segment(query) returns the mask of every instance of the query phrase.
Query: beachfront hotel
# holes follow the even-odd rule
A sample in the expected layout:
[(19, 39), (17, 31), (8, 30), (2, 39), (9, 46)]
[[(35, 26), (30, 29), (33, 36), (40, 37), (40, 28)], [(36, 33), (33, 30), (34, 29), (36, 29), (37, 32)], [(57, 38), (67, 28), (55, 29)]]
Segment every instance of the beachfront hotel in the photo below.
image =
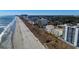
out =
[(79, 47), (79, 27), (77, 26), (69, 26), (65, 24), (64, 31), (63, 36), (64, 34), (64, 40), (71, 43), (75, 46)]

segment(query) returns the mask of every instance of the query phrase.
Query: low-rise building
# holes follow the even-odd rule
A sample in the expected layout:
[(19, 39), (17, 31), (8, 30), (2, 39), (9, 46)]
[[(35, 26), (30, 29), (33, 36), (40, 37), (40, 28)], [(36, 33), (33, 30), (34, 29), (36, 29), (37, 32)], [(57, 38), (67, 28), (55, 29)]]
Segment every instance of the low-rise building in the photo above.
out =
[(56, 29), (52, 30), (52, 34), (55, 34), (56, 36), (61, 37), (63, 34), (63, 29), (54, 28)]
[(63, 34), (63, 30), (64, 29), (56, 28), (52, 25), (47, 25), (46, 27), (46, 31), (57, 36), (61, 37)]
[(34, 24), (34, 22), (30, 20), (29, 19), (28, 23), (33, 24)]
[(47, 25), (45, 29), (45, 30), (49, 32), (49, 33), (53, 31), (51, 30), (54, 30), (54, 26), (52, 25)]
[(36, 24), (40, 27), (43, 27), (47, 25), (48, 24), (48, 20), (43, 18), (36, 20), (35, 23)]

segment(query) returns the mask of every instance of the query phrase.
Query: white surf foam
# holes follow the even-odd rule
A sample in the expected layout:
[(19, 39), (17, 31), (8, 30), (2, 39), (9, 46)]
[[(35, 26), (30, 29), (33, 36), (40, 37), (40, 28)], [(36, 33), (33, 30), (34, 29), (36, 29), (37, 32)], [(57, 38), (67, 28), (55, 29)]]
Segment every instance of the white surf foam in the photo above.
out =
[(0, 28), (5, 28), (7, 26), (0, 26)]
[(3, 26), (1, 27), (4, 27), (4, 31), (0, 34), (0, 43), (1, 41), (2, 36), (6, 33), (6, 32), (14, 23), (16, 20), (17, 19), (13, 19), (13, 21), (9, 23), (6, 27)]

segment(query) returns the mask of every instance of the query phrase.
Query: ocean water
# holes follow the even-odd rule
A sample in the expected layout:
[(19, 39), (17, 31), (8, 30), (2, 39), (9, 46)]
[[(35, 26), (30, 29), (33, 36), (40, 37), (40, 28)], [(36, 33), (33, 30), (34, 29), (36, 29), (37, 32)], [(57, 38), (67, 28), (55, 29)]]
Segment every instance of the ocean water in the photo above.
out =
[(4, 29), (15, 17), (16, 16), (0, 16), (0, 35), (1, 33)]

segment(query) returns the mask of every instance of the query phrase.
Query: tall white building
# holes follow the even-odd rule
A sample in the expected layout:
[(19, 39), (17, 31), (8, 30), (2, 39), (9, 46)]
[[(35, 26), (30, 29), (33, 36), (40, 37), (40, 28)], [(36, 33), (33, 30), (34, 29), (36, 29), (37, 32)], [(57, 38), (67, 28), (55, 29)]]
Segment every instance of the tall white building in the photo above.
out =
[(65, 25), (64, 28), (63, 36), (64, 40), (71, 43), (75, 46), (78, 46), (79, 48), (79, 28), (76, 26), (69, 26)]

